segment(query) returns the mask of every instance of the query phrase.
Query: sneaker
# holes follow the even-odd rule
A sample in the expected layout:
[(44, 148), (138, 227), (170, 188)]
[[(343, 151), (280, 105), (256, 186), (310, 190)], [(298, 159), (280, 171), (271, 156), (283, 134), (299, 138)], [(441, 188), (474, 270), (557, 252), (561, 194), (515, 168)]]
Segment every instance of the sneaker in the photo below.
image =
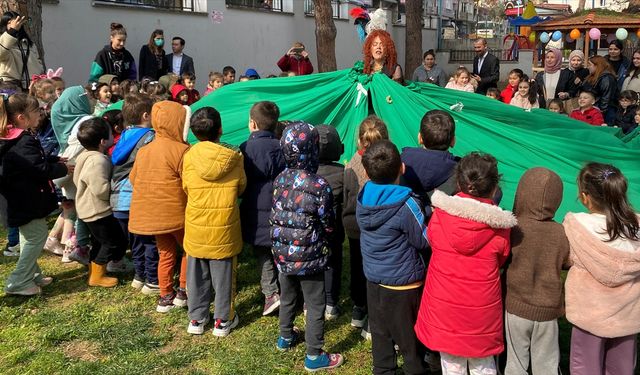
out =
[(36, 284), (41, 287), (47, 286), (51, 284), (53, 282), (53, 278), (48, 276), (43, 276)]
[(325, 320), (328, 321), (334, 320), (338, 318), (341, 312), (340, 308), (337, 306), (326, 305), (325, 312)]
[(186, 307), (188, 303), (188, 299), (186, 289), (182, 288), (178, 288), (176, 294), (175, 298), (172, 303), (176, 306), (181, 307)]
[(280, 299), (279, 294), (275, 293), (268, 297), (265, 297), (265, 302), (262, 314), (264, 316), (266, 316), (272, 313), (278, 309), (280, 305)]
[(60, 242), (61, 241), (54, 237), (48, 237), (44, 246), (44, 250), (48, 251), (56, 255), (63, 255), (63, 253), (65, 246), (60, 243)]
[(209, 319), (209, 314), (205, 319), (201, 320), (191, 320), (188, 327), (187, 332), (187, 333), (195, 335), (202, 335), (204, 332), (206, 326), (209, 322), (210, 318)]
[(159, 285), (157, 284), (145, 283), (143, 287), (141, 289), (141, 293), (147, 295), (159, 295), (160, 293)]
[(279, 337), (277, 341), (277, 349), (281, 351), (287, 351), (297, 344), (299, 338), (300, 332), (298, 328), (294, 327), (292, 331), (292, 336), (289, 338), (285, 338), (282, 336)]
[(168, 312), (175, 307), (174, 303), (175, 293), (169, 293), (169, 294), (162, 296), (159, 297), (157, 306), (156, 311), (160, 313), (166, 313)]
[(9, 246), (8, 243), (3, 252), (3, 255), (9, 257), (16, 257), (20, 255), (20, 245), (18, 244), (13, 246)]
[(305, 356), (304, 366), (306, 371), (313, 372), (328, 369), (332, 369), (337, 367), (341, 365), (344, 361), (344, 357), (340, 354), (337, 353), (331, 354), (323, 352), (312, 360), (309, 355)]
[(139, 280), (138, 278), (134, 276), (134, 278), (131, 283), (131, 287), (137, 290), (141, 290), (144, 286), (145, 285), (144, 281)]
[(21, 290), (13, 291), (5, 290), (6, 294), (14, 295), (29, 296), (40, 294), (42, 291), (40, 287), (40, 286), (35, 285)]
[(369, 328), (368, 320), (362, 329), (361, 334), (361, 335), (365, 340), (370, 341), (372, 340), (372, 337)]
[(90, 261), (89, 254), (89, 248), (86, 246), (76, 246), (73, 250), (68, 256), (68, 257), (71, 261), (75, 261), (85, 266), (88, 266)]
[(230, 331), (238, 325), (239, 321), (238, 314), (236, 313), (232, 321), (224, 321), (220, 319), (216, 319), (212, 334), (215, 336), (220, 337), (225, 337), (229, 335)]
[(62, 256), (61, 262), (64, 263), (70, 263), (74, 261), (70, 258), (70, 256), (74, 249), (69, 246), (65, 246), (63, 251)]
[(352, 315), (351, 325), (356, 328), (363, 328), (367, 318), (367, 311), (366, 307), (353, 306)]
[(110, 261), (107, 265), (107, 272), (116, 273), (125, 273), (130, 272), (133, 268), (132, 264), (127, 260), (123, 257), (121, 260), (117, 261)]

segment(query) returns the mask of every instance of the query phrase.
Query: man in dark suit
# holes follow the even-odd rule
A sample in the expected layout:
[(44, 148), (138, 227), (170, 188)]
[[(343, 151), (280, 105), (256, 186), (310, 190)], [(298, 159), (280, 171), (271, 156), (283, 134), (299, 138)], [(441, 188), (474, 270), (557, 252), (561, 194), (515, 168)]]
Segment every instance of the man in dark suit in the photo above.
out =
[(475, 92), (480, 94), (485, 95), (488, 88), (492, 87), (497, 88), (497, 83), (500, 77), (499, 68), (499, 62), (498, 58), (488, 52), (487, 47), (487, 41), (483, 38), (479, 38), (474, 43), (474, 49), (476, 56), (473, 61), (473, 71), (472, 78), (478, 82), (478, 86)]
[(195, 74), (193, 59), (189, 56), (183, 53), (183, 51), (185, 44), (185, 40), (182, 38), (177, 36), (172, 39), (172, 49), (173, 53), (166, 55), (167, 65), (169, 71), (181, 77), (183, 73), (189, 72)]

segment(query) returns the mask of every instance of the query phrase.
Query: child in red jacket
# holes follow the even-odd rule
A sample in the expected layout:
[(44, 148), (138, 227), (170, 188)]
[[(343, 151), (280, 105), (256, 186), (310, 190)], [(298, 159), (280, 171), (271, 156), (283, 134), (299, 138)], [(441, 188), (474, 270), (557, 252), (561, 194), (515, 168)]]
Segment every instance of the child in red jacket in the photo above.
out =
[(471, 373), (496, 374), (496, 366), (493, 356), (504, 351), (503, 334), (503, 317), (500, 275), (500, 269), (510, 253), (510, 229), (518, 223), (512, 213), (495, 206), (492, 199), (498, 190), (499, 176), (496, 159), (489, 154), (471, 153), (458, 162), (455, 174), (460, 192), (453, 197), (437, 190), (431, 198), (434, 211), (428, 226), (427, 234), (432, 250), (425, 287), (415, 328), (418, 339), (430, 349), (441, 353), (442, 374), (466, 374), (469, 366)]
[(602, 112), (598, 108), (594, 106), (596, 100), (594, 92), (584, 90), (580, 92), (578, 99), (579, 108), (572, 111), (570, 117), (587, 123), (593, 125), (597, 126), (606, 125)]
[(524, 73), (521, 69), (515, 69), (511, 70), (508, 76), (508, 84), (504, 90), (500, 94), (500, 100), (506, 104), (510, 104), (511, 100), (516, 92), (518, 91), (518, 86), (522, 79), (523, 79)]

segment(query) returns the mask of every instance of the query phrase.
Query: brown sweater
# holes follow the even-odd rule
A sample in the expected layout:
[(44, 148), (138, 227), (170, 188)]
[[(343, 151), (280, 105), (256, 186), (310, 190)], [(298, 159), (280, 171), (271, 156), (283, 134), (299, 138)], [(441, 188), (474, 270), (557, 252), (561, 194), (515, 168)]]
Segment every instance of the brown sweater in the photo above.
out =
[(568, 263), (569, 245), (562, 225), (553, 221), (553, 217), (561, 202), (563, 187), (561, 180), (557, 174), (545, 168), (532, 168), (525, 173), (519, 183), (514, 204), (514, 212), (520, 224), (511, 231), (512, 259), (506, 274), (507, 279), (506, 308), (507, 312), (532, 321), (548, 321), (556, 319), (564, 314), (564, 302), (563, 281), (560, 274), (563, 267)]

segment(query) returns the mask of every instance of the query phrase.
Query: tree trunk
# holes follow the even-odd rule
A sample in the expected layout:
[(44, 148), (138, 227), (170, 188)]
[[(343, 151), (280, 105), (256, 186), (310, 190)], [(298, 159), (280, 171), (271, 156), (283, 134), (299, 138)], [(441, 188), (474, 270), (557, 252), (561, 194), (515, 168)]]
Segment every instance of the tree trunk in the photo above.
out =
[(575, 12), (580, 12), (584, 10), (585, 8), (585, 6), (586, 0), (579, 0), (578, 5)]
[(20, 15), (29, 17), (32, 21), (25, 23), (24, 27), (32, 41), (34, 42), (37, 47), (38, 53), (42, 62), (44, 67), (46, 68), (44, 57), (45, 52), (42, 41), (42, 0), (0, 0), (0, 12), (3, 13), (10, 10), (19, 13)]
[(406, 22), (405, 51), (405, 76), (410, 77), (411, 73), (422, 63), (422, 48), (423, 0), (406, 0), (405, 5)]
[(335, 71), (337, 68), (335, 49), (335, 39), (337, 33), (333, 18), (333, 10), (331, 4), (331, 0), (314, 0), (314, 11), (316, 27), (316, 40), (318, 72), (324, 72)]

